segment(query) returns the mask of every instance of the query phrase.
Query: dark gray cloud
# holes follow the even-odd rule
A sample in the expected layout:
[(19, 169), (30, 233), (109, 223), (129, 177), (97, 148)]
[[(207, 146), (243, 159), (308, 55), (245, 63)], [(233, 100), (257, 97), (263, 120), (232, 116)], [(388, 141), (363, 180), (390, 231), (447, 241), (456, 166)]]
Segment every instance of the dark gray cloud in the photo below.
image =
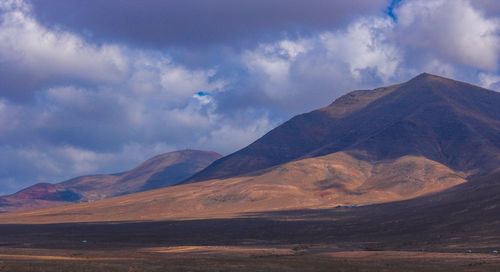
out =
[(475, 1), (471, 1), (471, 4), (481, 12), (488, 16), (498, 16), (500, 13), (500, 4), (495, 0), (473, 0)]
[(205, 47), (212, 44), (237, 45), (241, 42), (255, 43), (257, 39), (275, 39), (277, 34), (285, 33), (289, 35), (333, 29), (347, 23), (357, 17), (369, 15), (380, 15), (384, 10), (387, 0), (352, 0), (348, 1), (302, 0), (259, 0), (245, 1), (223, 0), (147, 0), (143, 1), (99, 0), (84, 1), (76, 0), (32, 0), (37, 18), (46, 25), (57, 25), (88, 35), (98, 40), (126, 42), (156, 47), (181, 46)]

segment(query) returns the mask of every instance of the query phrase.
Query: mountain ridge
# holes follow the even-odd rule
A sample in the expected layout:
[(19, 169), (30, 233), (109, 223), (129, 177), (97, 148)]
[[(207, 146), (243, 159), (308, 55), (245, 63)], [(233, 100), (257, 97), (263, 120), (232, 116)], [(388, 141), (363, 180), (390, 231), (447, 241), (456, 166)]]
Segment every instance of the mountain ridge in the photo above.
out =
[[(298, 159), (324, 155), (342, 151), (346, 151), (366, 159), (379, 160), (388, 156), (392, 158), (405, 155), (421, 155), (444, 164), (459, 171), (475, 170), (479, 173), (486, 173), (494, 169), (500, 161), (500, 110), (494, 105), (500, 105), (500, 94), (474, 85), (424, 73), (404, 83), (375, 89), (351, 92), (337, 99), (326, 107), (296, 116), (271, 131), (250, 145), (217, 161), (185, 182), (191, 182), (242, 175)], [(480, 143), (479, 151), (463, 161), (458, 160), (464, 152), (451, 150), (450, 145), (460, 150), (460, 146), (470, 146), (474, 143)], [(467, 137), (452, 137), (459, 132), (465, 133)], [(476, 164), (467, 163), (465, 160), (475, 161)], [(481, 159), (482, 155), (486, 155), (488, 159)], [(398, 146), (389, 145), (392, 141)]]
[[(40, 220), (44, 222), (86, 221), (159, 220), (178, 218), (202, 218), (238, 215), (244, 213), (300, 209), (330, 209), (342, 206), (361, 206), (407, 200), (440, 193), (495, 171), (500, 163), (500, 109), (500, 94), (478, 87), (444, 78), (424, 74), (405, 83), (369, 90), (352, 92), (336, 100), (327, 107), (294, 117), (243, 149), (216, 161), (197, 174), (174, 186), (101, 200), (94, 203), (83, 203), (27, 212), (0, 217), (13, 222)], [(220, 177), (195, 180), (214, 169)]]
[(216, 159), (222, 156), (216, 152), (185, 149), (166, 153), (155, 156), (147, 160), (130, 170), (114, 174), (102, 174), (81, 176), (57, 183), (39, 183), (23, 189), (11, 195), (0, 197), (0, 208), (9, 209), (21, 209), (26, 207), (49, 206), (85, 201), (94, 201), (114, 196), (122, 195), (164, 187), (176, 184), (200, 170)]

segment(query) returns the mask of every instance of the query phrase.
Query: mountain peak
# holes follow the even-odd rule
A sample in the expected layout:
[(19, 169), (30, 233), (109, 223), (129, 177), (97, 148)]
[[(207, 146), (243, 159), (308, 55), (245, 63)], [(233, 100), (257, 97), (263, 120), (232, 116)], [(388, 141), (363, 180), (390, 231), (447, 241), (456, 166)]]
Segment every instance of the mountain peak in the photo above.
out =
[(298, 115), (243, 149), (217, 161), (191, 178), (188, 182), (227, 177), (248, 174), (294, 160), (310, 157), (316, 157), (342, 151), (366, 155), (366, 159), (375, 161), (393, 159), (408, 155), (421, 156), (440, 163), (455, 170), (477, 172), (486, 172), (496, 167), (500, 161), (500, 99), (499, 93), (463, 82), (426, 73), (423, 73), (404, 83), (375, 89), (354, 91), (339, 98), (329, 106), (309, 113)]
[(425, 72), (422, 73), (413, 78), (412, 80), (417, 79), (427, 79), (439, 77), (436, 75), (435, 75)]
[(426, 82), (460, 82), (449, 78), (448, 78), (432, 74), (424, 72), (411, 79), (407, 82), (406, 83)]

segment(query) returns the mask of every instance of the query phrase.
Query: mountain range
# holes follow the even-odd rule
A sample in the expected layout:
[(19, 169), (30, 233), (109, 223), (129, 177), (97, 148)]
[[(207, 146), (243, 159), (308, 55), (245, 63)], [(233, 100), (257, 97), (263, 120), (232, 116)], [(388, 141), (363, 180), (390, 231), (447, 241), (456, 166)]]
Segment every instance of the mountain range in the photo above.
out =
[(178, 183), (189, 177), (207, 166), (215, 160), (222, 156), (215, 152), (202, 151), (196, 150), (180, 150), (159, 155), (149, 159), (131, 170), (115, 174), (91, 175), (78, 177), (62, 182), (53, 184), (49, 183), (39, 183), (24, 189), (14, 194), (8, 196), (0, 197), (0, 209), (7, 210), (37, 208), (72, 203), (97, 201), (101, 199), (155, 189), (173, 185)]
[[(430, 198), (433, 206), (442, 201), (449, 203), (462, 202), (465, 194), (474, 202), (484, 193), (481, 181), (487, 179), (489, 184), (495, 188), (496, 174), (500, 166), (500, 93), (465, 83), (429, 74), (422, 74), (406, 82), (377, 89), (355, 91), (342, 96), (326, 107), (294, 117), (271, 131), (250, 145), (232, 154), (216, 160), (201, 171), (187, 175), (174, 186), (126, 195), (124, 193), (143, 191), (145, 182), (130, 189), (120, 183), (105, 195), (115, 197), (98, 201), (45, 209), (1, 215), (0, 221), (19, 222), (117, 221), (124, 220), (159, 220), (171, 218), (189, 218), (233, 216), (256, 212), (305, 209), (327, 209), (341, 207), (366, 206), (383, 203), (410, 203), (406, 207), (428, 202)], [(93, 200), (89, 190), (86, 197)], [(161, 175), (158, 181), (168, 180)], [(66, 194), (71, 200), (76, 196)]]

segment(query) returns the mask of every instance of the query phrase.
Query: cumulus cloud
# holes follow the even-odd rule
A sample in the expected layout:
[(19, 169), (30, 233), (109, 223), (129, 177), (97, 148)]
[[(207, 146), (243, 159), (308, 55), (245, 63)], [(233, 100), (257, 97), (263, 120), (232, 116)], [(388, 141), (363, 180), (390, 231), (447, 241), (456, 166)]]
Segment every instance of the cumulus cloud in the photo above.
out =
[(321, 36), (321, 40), (327, 51), (329, 57), (347, 64), (348, 65), (350, 74), (353, 78), (358, 79), (362, 76), (362, 72), (368, 69), (374, 71), (374, 73), (384, 81), (388, 81), (394, 75), (400, 60), (400, 54), (395, 46), (391, 44), (387, 40), (387, 31), (391, 30), (393, 26), (392, 20), (387, 19), (373, 18), (371, 19), (363, 19), (349, 26), (345, 32), (335, 33), (326, 33)]
[(244, 66), (253, 82), (252, 94), (267, 98), (265, 102), (248, 100), (248, 103), (266, 104), (273, 109), (277, 107), (284, 112), (306, 111), (325, 104), (325, 98), (329, 101), (350, 89), (367, 87), (375, 83), (383, 84), (391, 82), (395, 77), (401, 61), (401, 55), (398, 48), (388, 40), (388, 33), (395, 27), (389, 18), (364, 18), (355, 21), (342, 30), (321, 32), (317, 36), (291, 40), (287, 39), (261, 44), (255, 49), (246, 51), (242, 56)]
[(248, 51), (243, 54), (243, 62), (252, 78), (257, 79), (262, 86), (262, 90), (267, 97), (272, 100), (280, 100), (284, 97), (291, 95), (290, 91), (294, 91), (290, 81), (291, 67), (300, 55), (307, 52), (310, 42), (306, 40), (291, 41), (289, 40), (283, 40), (272, 44), (261, 44), (256, 50)]
[(126, 71), (127, 64), (121, 49), (115, 45), (95, 45), (87, 42), (77, 35), (55, 29), (49, 29), (40, 25), (32, 16), (31, 7), (20, 1), (5, 1), (2, 6), (0, 17), (0, 75), (3, 96), (23, 97), (42, 87), (55, 83), (59, 83), (63, 80), (68, 81), (81, 81), (93, 83), (118, 81), (122, 78)]
[(500, 91), (500, 75), (498, 74), (484, 73), (480, 73), (479, 75), (479, 79), (480, 85), (486, 88), (498, 91)]
[(469, 1), (463, 0), (414, 0), (404, 2), (397, 10), (398, 21), (396, 32), (398, 41), (402, 46), (422, 52), (410, 52), (417, 56), (427, 55), (428, 58), (435, 58), (450, 63), (461, 64), (487, 70), (496, 70), (498, 62), (500, 46), (499, 32), (500, 28), (500, 21), (496, 18), (487, 18), (478, 10), (473, 7)]

